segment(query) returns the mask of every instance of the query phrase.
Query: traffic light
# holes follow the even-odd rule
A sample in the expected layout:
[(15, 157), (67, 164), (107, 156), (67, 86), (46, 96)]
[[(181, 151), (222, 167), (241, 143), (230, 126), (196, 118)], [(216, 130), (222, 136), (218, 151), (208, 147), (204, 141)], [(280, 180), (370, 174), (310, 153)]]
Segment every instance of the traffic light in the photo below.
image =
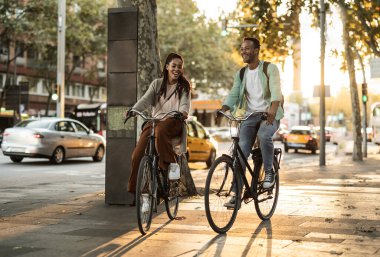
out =
[(368, 99), (367, 92), (367, 85), (368, 84), (364, 83), (362, 85), (362, 102), (365, 103), (366, 103)]
[(226, 36), (228, 34), (227, 29), (228, 20), (227, 19), (223, 19), (222, 22), (222, 30), (221, 34), (222, 36)]
[(52, 97), (51, 95), (52, 100), (56, 101), (57, 99), (58, 101), (59, 95), (59, 85), (55, 84), (54, 86), (53, 84)]

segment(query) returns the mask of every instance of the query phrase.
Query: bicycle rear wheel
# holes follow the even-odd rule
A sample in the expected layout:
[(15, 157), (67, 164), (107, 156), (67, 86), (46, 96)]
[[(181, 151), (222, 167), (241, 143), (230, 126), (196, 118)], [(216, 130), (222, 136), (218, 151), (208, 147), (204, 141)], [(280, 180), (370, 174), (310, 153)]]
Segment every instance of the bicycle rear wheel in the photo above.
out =
[(267, 220), (271, 218), (274, 213), (277, 204), (279, 192), (279, 176), (278, 167), (276, 163), (274, 163), (273, 168), (275, 175), (275, 184), (271, 188), (267, 189), (263, 189), (263, 181), (265, 177), (265, 173), (262, 161), (255, 163), (255, 167), (253, 188), (257, 195), (257, 199), (255, 199), (255, 208), (258, 215), (262, 220)]
[[(210, 169), (206, 180), (205, 191), (205, 207), (207, 220), (214, 231), (218, 233), (226, 233), (232, 226), (236, 218), (240, 203), (241, 188), (240, 183), (237, 178), (237, 174), (233, 170), (233, 161), (230, 157), (222, 156), (215, 160)], [(232, 187), (236, 180), (236, 200), (233, 208), (228, 208), (224, 206), (229, 200), (232, 195)]]
[(136, 205), (138, 225), (140, 231), (144, 236), (150, 228), (151, 223), (152, 219), (153, 205), (154, 196), (153, 187), (154, 182), (153, 181), (153, 175), (152, 162), (148, 156), (144, 156), (140, 163), (137, 180), (136, 193)]

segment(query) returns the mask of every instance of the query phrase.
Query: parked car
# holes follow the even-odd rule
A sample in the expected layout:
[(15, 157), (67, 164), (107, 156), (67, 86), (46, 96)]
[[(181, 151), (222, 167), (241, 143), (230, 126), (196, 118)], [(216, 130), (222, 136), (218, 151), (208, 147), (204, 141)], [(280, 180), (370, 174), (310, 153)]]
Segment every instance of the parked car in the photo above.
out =
[(206, 162), (207, 167), (210, 167), (214, 161), (216, 157), (217, 142), (215, 140), (203, 126), (202, 124), (194, 119), (190, 119), (187, 123), (187, 131), (188, 135), (187, 140), (188, 149), (187, 154), (187, 158), (189, 162)]
[(315, 130), (308, 126), (294, 126), (286, 137), (285, 136), (284, 143), (284, 149), (286, 153), (290, 150), (288, 149), (294, 149), (296, 153), (299, 149), (301, 149), (311, 150), (311, 151), (314, 155), (319, 148), (319, 142), (317, 133)]
[(26, 157), (49, 158), (51, 162), (57, 164), (61, 163), (66, 159), (76, 157), (90, 157), (97, 162), (102, 161), (105, 151), (105, 141), (103, 137), (95, 134), (84, 125), (78, 121), (64, 118), (43, 118), (41, 119), (29, 119), (22, 121), (11, 128), (5, 130), (3, 136), (3, 141), (1, 147), (4, 155), (9, 157), (14, 162), (20, 162)]
[[(325, 127), (325, 138), (326, 142), (330, 142), (331, 140), (331, 138), (334, 132), (334, 128), (330, 127)], [(318, 136), (320, 132), (320, 127), (318, 126), (316, 127), (315, 128), (316, 132), (317, 130)]]

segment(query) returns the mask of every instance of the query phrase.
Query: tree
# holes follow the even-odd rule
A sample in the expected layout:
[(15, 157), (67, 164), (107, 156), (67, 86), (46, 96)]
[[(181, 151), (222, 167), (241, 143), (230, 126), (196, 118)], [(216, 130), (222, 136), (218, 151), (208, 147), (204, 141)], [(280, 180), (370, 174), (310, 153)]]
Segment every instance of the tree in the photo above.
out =
[(360, 104), (358, 90), (358, 85), (356, 81), (355, 68), (355, 60), (357, 57), (361, 63), (362, 56), (364, 58), (373, 54), (379, 56), (380, 23), (379, 21), (380, 13), (379, 15), (380, 6), (378, 2), (369, 0), (357, 1), (331, 0), (331, 4), (336, 4), (340, 10), (343, 27), (344, 56), (345, 62), (342, 68), (348, 70), (349, 75), (353, 118), (352, 117), (354, 142), (353, 161), (359, 161), (363, 160), (361, 147), (362, 147), (361, 123), (360, 112)]
[(292, 55), (293, 59), (293, 89), (295, 91), (290, 100), (301, 104), (302, 100), (301, 88), (301, 43), (300, 20), (300, 14), (307, 1), (303, 0), (289, 0), (284, 2), (285, 11), (281, 15), (279, 9), (283, 1), (248, 1), (240, 0), (238, 3), (238, 11), (233, 15), (237, 16), (237, 22), (242, 25), (246, 24), (255, 25), (255, 27), (240, 29), (239, 43), (245, 37), (255, 37), (260, 40), (263, 51), (260, 52), (261, 59), (270, 61), (284, 65), (287, 56)]
[[(0, 5), (0, 45), (5, 46), (8, 50), (8, 56), (6, 64), (6, 74), (5, 85), (1, 94), (0, 101), (0, 107), (2, 107), (5, 94), (7, 90), (11, 85), (9, 73), (10, 73), (10, 65), (15, 61), (18, 56), (22, 56), (25, 51), (30, 48), (37, 48), (48, 40), (49, 28), (46, 17), (51, 16), (51, 10), (54, 5), (54, 1), (46, 1), (42, 0), (30, 1), (27, 3), (24, 1), (20, 1), (4, 0)], [(9, 49), (12, 45), (16, 52), (11, 57)]]
[(200, 13), (194, 1), (182, 0), (175, 1), (167, 0), (158, 0), (158, 33), (160, 44), (160, 52), (163, 60), (171, 52), (175, 52), (181, 54), (185, 60), (185, 75), (190, 79), (195, 82), (197, 89), (206, 92), (213, 93), (220, 88), (232, 85), (233, 78), (233, 74), (237, 71), (238, 67), (232, 56), (233, 48), (229, 37), (223, 37), (217, 22), (212, 20), (207, 20), (205, 16)]
[(94, 78), (94, 67), (89, 67), (85, 64), (89, 59), (95, 61), (100, 57), (105, 56), (106, 52), (106, 34), (107, 2), (106, 0), (99, 0), (95, 1), (91, 0), (80, 0), (82, 1), (69, 0), (67, 4), (66, 19), (67, 17), (66, 30), (66, 60), (71, 64), (66, 74), (66, 85), (69, 86), (74, 70), (79, 67), (84, 71), (91, 74), (82, 73), (82, 77), (90, 77)]

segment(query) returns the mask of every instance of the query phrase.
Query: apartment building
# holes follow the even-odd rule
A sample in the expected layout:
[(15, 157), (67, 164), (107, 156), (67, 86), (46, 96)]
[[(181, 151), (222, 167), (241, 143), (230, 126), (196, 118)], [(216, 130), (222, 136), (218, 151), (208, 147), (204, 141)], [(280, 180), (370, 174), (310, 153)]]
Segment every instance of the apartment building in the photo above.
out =
[[(27, 83), (29, 86), (29, 93), (28, 102), (25, 108), (20, 108), (23, 112), (34, 116), (39, 115), (43, 116), (48, 115), (55, 115), (56, 105), (56, 101), (51, 100), (48, 107), (49, 98), (52, 85), (55, 85), (56, 77), (56, 69), (55, 65), (43, 65), (46, 63), (36, 51), (32, 49), (28, 49), (21, 54), (10, 66), (9, 73), (11, 85), (18, 85)], [(106, 57), (95, 60), (90, 58), (83, 59), (81, 57), (69, 55), (71, 60), (66, 62), (66, 73), (72, 70), (70, 82), (65, 84), (65, 112), (68, 113), (73, 111), (78, 104), (87, 103), (99, 103), (106, 102)], [(8, 58), (12, 59), (19, 50), (17, 44), (13, 47), (8, 48), (0, 44), (0, 93), (5, 86), (6, 74), (6, 65)], [(74, 63), (78, 63), (76, 67), (72, 67)]]

